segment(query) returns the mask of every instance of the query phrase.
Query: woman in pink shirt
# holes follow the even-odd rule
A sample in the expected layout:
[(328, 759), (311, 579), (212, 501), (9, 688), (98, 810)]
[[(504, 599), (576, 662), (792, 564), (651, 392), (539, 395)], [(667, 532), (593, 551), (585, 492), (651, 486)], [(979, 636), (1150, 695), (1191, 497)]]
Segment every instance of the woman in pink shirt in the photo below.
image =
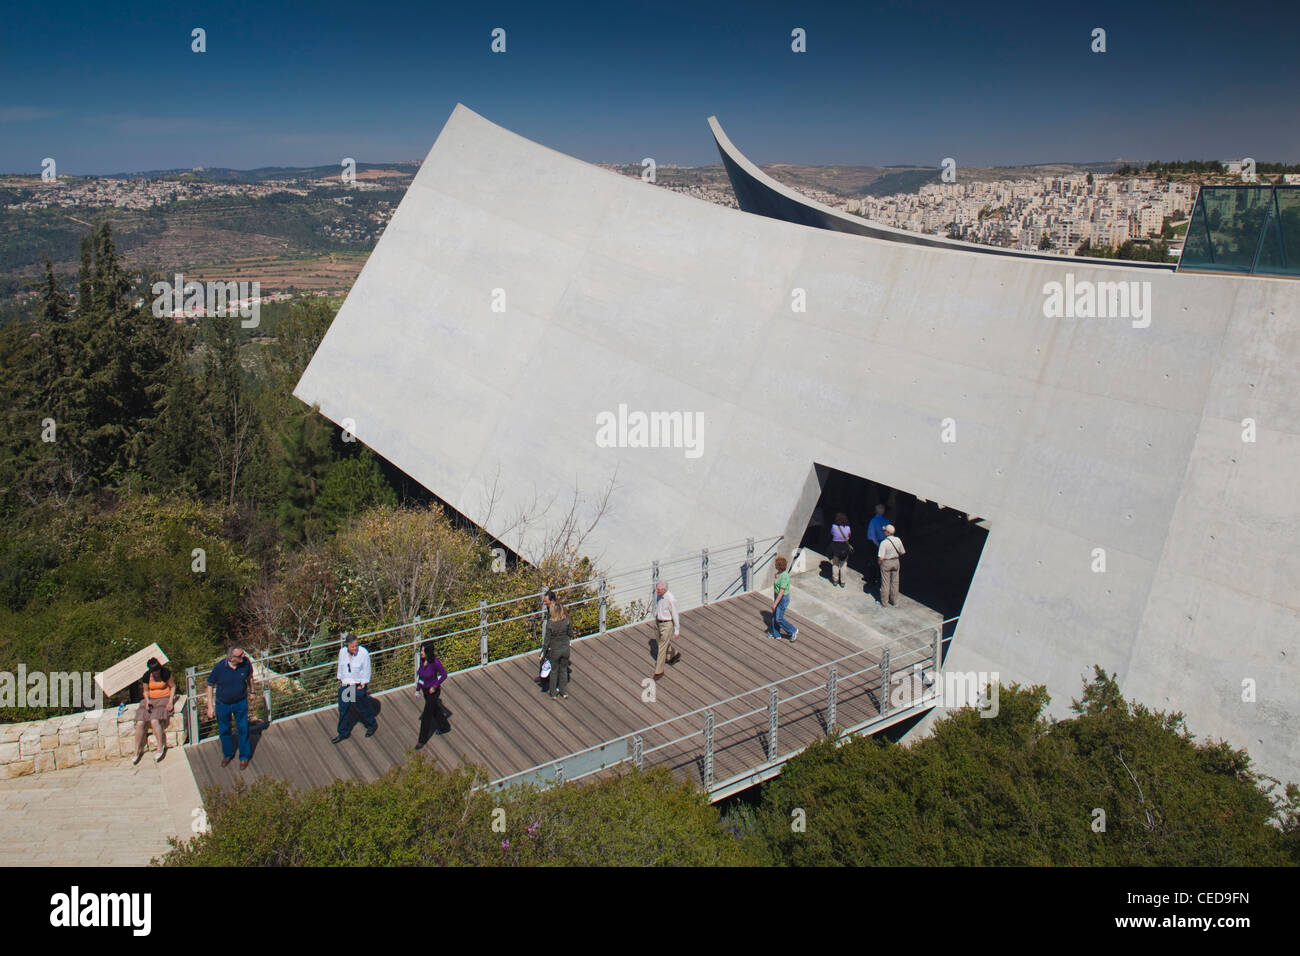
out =
[(850, 543), (851, 531), (846, 514), (840, 511), (835, 517), (831, 530), (831, 539), (830, 552), (832, 568), (832, 583), (844, 588), (843, 570), (852, 549)]

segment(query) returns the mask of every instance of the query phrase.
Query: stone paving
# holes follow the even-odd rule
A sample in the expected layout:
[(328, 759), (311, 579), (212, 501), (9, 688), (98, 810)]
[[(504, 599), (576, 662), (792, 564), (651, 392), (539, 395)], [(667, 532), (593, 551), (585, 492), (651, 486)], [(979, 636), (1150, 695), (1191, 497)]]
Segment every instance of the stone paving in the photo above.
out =
[(918, 641), (931, 639), (927, 630), (942, 625), (942, 614), (900, 593), (898, 607), (887, 608), (879, 604), (874, 595), (866, 590), (861, 572), (846, 568), (844, 576), (846, 587), (840, 588), (831, 583), (829, 559), (805, 547), (804, 572), (791, 575), (791, 601), (788, 612), (798, 614), (831, 631), (843, 639), (865, 649), (876, 648), (901, 637), (915, 635)]
[(161, 764), (154, 763), (152, 748), (139, 765), (132, 768), (128, 760), (94, 762), (61, 770), (0, 781), (0, 866), (142, 866), (168, 850), (167, 837), (178, 833), (190, 837), (194, 809), (200, 806), (198, 792), (183, 752), (173, 748)]

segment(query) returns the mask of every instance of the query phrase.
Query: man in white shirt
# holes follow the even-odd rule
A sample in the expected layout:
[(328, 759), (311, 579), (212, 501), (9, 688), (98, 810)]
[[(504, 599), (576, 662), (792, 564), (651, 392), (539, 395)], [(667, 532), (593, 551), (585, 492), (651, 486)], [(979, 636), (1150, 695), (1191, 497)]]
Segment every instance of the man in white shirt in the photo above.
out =
[(680, 637), (680, 620), (675, 598), (667, 588), (666, 582), (661, 581), (656, 584), (655, 615), (658, 638), (658, 652), (654, 679), (658, 680), (663, 678), (665, 663), (674, 664), (682, 657), (673, 646), (672, 642)]
[(884, 526), (885, 537), (878, 548), (878, 562), (881, 573), (880, 602), (882, 606), (887, 602), (891, 606), (897, 606), (897, 598), (899, 593), (900, 559), (906, 552), (901, 541), (895, 534), (895, 529), (893, 525)]
[(367, 689), (371, 678), (371, 663), (368, 651), (359, 645), (359, 640), (355, 634), (344, 633), (338, 661), (337, 677), (340, 682), (338, 734), (331, 741), (336, 744), (349, 737), (359, 712), (361, 720), (367, 728), (365, 736), (370, 738), (377, 730), (377, 722)]

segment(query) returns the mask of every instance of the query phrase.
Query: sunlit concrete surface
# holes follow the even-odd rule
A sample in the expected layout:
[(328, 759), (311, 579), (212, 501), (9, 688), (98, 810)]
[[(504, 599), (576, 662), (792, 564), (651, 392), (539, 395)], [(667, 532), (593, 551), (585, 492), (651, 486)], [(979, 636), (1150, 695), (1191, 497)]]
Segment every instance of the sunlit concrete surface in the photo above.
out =
[(0, 780), (0, 866), (143, 866), (168, 851), (168, 836), (190, 839), (201, 803), (198, 788), (183, 754), (174, 747), (161, 764), (154, 763), (152, 751), (134, 768), (128, 759), (96, 761), (58, 771)]
[[(1300, 282), (1178, 274), (1070, 260), (1027, 260), (846, 235), (729, 210), (605, 171), (533, 143), (457, 106), (295, 391), (473, 520), (529, 556), (576, 488), (590, 497), (613, 478), (614, 497), (585, 549), (611, 569), (776, 532), (798, 541), (818, 496), (815, 461), (986, 518), (990, 531), (948, 659), (948, 667), (998, 672), (1004, 682), (1046, 683), (1062, 716), (1095, 663), (1118, 672), (1124, 691), (1154, 707), (1183, 710), (1195, 734), (1227, 737), (1273, 774), (1300, 778), (1300, 494)], [(596, 444), (597, 415), (630, 410), (702, 413), (705, 425), (699, 458), (680, 448), (605, 448)], [(1146, 281), (1152, 305), (1149, 328), (1129, 318), (1048, 318), (1044, 284), (1078, 282)], [(511, 526), (519, 512), (537, 513), (550, 501), (551, 511), (524, 533)], [(1255, 442), (1242, 441), (1246, 418), (1255, 420)], [(946, 418), (957, 440), (942, 441)]]

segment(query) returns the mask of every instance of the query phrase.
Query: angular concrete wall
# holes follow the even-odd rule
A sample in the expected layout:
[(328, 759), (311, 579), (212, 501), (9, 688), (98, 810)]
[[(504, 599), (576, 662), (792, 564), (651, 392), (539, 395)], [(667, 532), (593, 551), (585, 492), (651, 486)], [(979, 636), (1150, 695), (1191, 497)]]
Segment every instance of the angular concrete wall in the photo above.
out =
[[(1185, 710), (1194, 733), (1226, 736), (1270, 772), (1300, 778), (1300, 602), (1294, 586), (1300, 575), (1300, 284), (1281, 280), (1178, 275), (1073, 261), (1032, 261), (842, 235), (729, 210), (609, 173), (529, 142), (457, 106), (294, 393), (336, 422), (352, 419), (356, 436), (494, 534), (504, 534), (512, 514), (558, 498), (551, 521), (576, 486), (590, 495), (614, 476), (617, 490), (588, 550), (612, 570), (799, 525), (800, 500), (815, 461), (987, 517), (992, 525), (948, 662), (951, 667), (999, 671), (1004, 681), (1047, 683), (1062, 715), (1094, 663), (1118, 671), (1125, 691), (1155, 706)], [(630, 410), (703, 413), (703, 455), (691, 459), (682, 449), (603, 448), (596, 443), (597, 415)], [(1148, 281), (1153, 309), (1149, 328), (1123, 318), (1045, 318), (1044, 285), (1078, 281)], [(1246, 417), (1257, 420), (1257, 442), (1240, 440)], [(957, 442), (941, 442), (941, 422), (955, 420)], [(1094, 548), (1106, 549), (1106, 573), (1092, 572)], [(498, 477), (502, 495), (489, 515), (487, 490)], [(1241, 700), (1245, 680), (1256, 682), (1255, 702)], [(536, 540), (505, 536), (526, 555)], [(807, 311), (791, 310), (800, 289)]]

